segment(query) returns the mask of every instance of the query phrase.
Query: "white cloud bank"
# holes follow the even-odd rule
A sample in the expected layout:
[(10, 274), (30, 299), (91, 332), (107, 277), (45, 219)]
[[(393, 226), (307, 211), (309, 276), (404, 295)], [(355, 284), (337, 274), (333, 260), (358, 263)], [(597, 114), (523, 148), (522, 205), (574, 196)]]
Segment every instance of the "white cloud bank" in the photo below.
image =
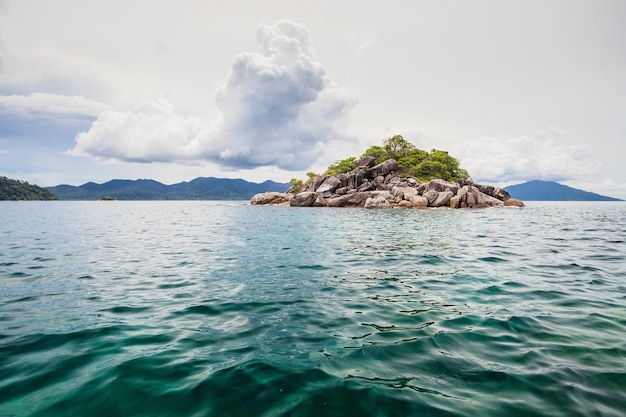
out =
[(27, 95), (0, 95), (0, 108), (5, 113), (9, 113), (20, 116), (37, 115), (35, 116), (46, 115), (56, 117), (64, 115), (94, 117), (101, 113), (105, 109), (104, 105), (80, 96), (69, 96), (45, 93), (34, 93)]
[(562, 181), (589, 177), (599, 172), (601, 165), (590, 158), (591, 147), (580, 145), (567, 145), (560, 143), (560, 138), (567, 133), (554, 128), (549, 128), (532, 136), (523, 136), (502, 138), (488, 137), (483, 137), (479, 139), (451, 145), (451, 153), (460, 159), (463, 167), (478, 181), (502, 183), (531, 180)]
[(236, 57), (226, 79), (218, 85), (214, 98), (220, 115), (210, 121), (178, 114), (172, 103), (162, 98), (142, 103), (130, 111), (109, 110), (101, 113), (88, 131), (80, 133), (76, 138), (76, 146), (67, 153), (73, 155), (134, 162), (211, 161), (226, 167), (247, 169), (263, 166), (273, 166), (288, 170), (305, 170), (316, 160), (326, 143), (341, 138), (341, 129), (347, 113), (355, 102), (347, 92), (328, 80), (325, 67), (316, 60), (310, 36), (306, 27), (289, 20), (280, 20), (271, 26), (261, 25), (256, 36), (263, 47), (263, 53), (244, 53)]

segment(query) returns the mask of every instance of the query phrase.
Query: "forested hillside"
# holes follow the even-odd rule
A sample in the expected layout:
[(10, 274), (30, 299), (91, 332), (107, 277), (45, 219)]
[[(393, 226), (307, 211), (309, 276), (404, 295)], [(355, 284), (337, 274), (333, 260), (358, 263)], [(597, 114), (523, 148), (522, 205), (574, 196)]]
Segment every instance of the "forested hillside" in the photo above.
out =
[(0, 175), (0, 200), (57, 200), (58, 198), (50, 191), (36, 185), (32, 185), (25, 181), (10, 179)]

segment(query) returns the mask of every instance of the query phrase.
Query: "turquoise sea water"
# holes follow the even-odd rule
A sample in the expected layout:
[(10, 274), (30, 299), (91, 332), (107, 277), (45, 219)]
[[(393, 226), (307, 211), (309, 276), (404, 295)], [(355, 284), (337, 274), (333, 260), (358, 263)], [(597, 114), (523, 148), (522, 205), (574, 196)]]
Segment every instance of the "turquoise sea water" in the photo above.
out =
[(442, 210), (384, 210), (263, 207), (211, 202), (4, 202), (0, 203), (0, 416), (586, 416), (626, 416), (626, 203), (531, 203), (524, 209)]

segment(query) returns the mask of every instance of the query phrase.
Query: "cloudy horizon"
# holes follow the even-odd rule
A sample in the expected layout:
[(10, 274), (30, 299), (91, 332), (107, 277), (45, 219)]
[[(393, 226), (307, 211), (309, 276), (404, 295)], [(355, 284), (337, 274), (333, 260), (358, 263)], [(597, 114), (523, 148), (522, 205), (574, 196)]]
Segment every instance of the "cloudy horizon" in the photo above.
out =
[(240, 0), (227, 4), (189, 0), (176, 4), (165, 1), (106, 2), (7, 0), (0, 2), (0, 175), (46, 186), (126, 179), (150, 178), (168, 184), (204, 177), (242, 178), (256, 182), (306, 178), (306, 171), (319, 172), (338, 159), (356, 155), (398, 133), (421, 149), (443, 149), (459, 159), (475, 181), (503, 186), (536, 179), (560, 182), (580, 189), (626, 199), (626, 167), (621, 162), (626, 134), (626, 3), (617, 0), (583, 1), (508, 1), (478, 0), (470, 2), (393, 1), (388, 3), (347, 1), (334, 5), (311, 2), (271, 2), (264, 6)]

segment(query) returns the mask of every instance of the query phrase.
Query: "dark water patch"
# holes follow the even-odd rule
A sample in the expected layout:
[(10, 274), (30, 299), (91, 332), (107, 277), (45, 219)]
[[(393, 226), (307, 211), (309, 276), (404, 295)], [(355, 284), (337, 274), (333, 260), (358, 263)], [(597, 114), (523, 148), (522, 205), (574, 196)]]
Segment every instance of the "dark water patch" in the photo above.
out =
[(141, 307), (121, 306), (117, 306), (110, 308), (101, 310), (99, 311), (105, 312), (109, 312), (115, 314), (125, 315), (130, 314), (136, 314), (154, 310), (150, 307)]
[(180, 283), (175, 283), (161, 284), (156, 287), (159, 289), (171, 289), (182, 288), (190, 286), (196, 285), (195, 283), (191, 282), (178, 282)]
[(490, 257), (486, 257), (478, 258), (478, 261), (489, 263), (498, 263), (509, 262), (507, 261), (509, 260), (498, 257), (492, 256), (488, 256)]

